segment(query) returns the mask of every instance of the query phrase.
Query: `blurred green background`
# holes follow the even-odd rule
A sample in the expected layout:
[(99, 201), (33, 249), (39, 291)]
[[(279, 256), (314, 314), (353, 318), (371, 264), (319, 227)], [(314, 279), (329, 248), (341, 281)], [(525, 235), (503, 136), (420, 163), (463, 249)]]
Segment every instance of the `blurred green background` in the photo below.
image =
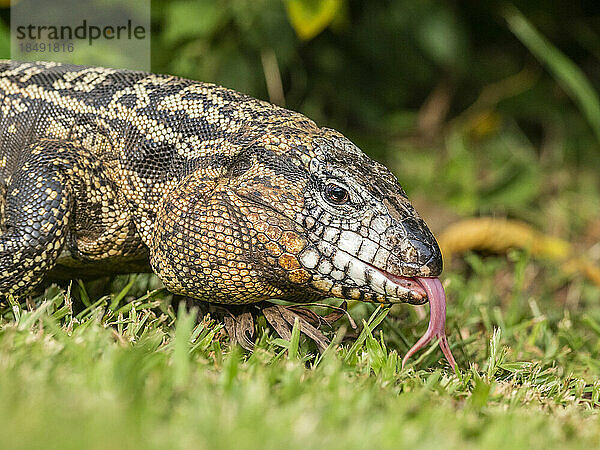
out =
[[(341, 130), (372, 156), (390, 166), (436, 232), (459, 217), (484, 214), (520, 218), (549, 233), (588, 244), (599, 241), (600, 108), (597, 95), (600, 84), (600, 13), (596, 2), (491, 2), (308, 0), (156, 0), (152, 2), (152, 70), (217, 83), (304, 113), (322, 125)], [(0, 53), (9, 57), (9, 8), (3, 8)], [(118, 66), (123, 57), (115, 45), (113, 54), (103, 54), (101, 64)]]

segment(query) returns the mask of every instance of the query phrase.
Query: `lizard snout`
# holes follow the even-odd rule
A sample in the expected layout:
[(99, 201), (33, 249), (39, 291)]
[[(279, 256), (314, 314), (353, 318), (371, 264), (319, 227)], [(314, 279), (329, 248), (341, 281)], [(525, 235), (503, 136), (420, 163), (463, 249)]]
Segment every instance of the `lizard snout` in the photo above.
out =
[(414, 250), (417, 268), (419, 273), (413, 274), (416, 275), (438, 276), (442, 272), (443, 266), (441, 251), (436, 241), (426, 243), (417, 239), (409, 239), (410, 244)]
[(396, 226), (394, 232), (389, 238), (392, 243), (393, 253), (393, 257), (390, 264), (397, 267), (389, 267), (388, 270), (395, 273), (400, 273), (405, 276), (416, 276), (435, 277), (441, 274), (443, 268), (442, 255), (438, 244), (435, 238), (422, 219), (418, 218), (406, 218)]

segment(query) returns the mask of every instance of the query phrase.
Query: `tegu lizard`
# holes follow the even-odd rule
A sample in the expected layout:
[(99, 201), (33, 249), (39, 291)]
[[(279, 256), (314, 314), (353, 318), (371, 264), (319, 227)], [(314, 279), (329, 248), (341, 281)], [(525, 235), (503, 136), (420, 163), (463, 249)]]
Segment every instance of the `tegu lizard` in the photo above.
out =
[(171, 292), (199, 300), (227, 304), (246, 304), (274, 298), (303, 302), (332, 297), (379, 303), (424, 303), (429, 299), (431, 307), (430, 328), (413, 352), (438, 335), (448, 361), (455, 366), (444, 334), (445, 298), (438, 276), (443, 269), (439, 245), (390, 170), (371, 159), (338, 131), (320, 127), (306, 116), (219, 86), (167, 75), (47, 62), (28, 63), (0, 60), (0, 294), (18, 296), (53, 278), (141, 271), (150, 268)]

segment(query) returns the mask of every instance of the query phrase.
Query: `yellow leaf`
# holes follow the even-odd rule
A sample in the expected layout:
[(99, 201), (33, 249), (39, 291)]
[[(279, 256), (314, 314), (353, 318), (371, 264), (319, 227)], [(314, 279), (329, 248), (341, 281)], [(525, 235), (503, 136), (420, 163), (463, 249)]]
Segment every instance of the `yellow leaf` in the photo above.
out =
[(534, 256), (562, 262), (562, 270), (568, 274), (581, 272), (596, 285), (600, 286), (600, 268), (587, 258), (576, 253), (569, 242), (556, 237), (546, 235), (536, 230), (528, 224), (518, 221), (485, 217), (464, 220), (451, 225), (440, 234), (438, 240), (443, 256), (445, 264), (449, 264), (452, 254), (461, 254), (471, 250), (484, 250), (496, 253), (503, 253), (512, 248), (528, 249)]
[(329, 26), (336, 16), (342, 4), (342, 0), (289, 0), (286, 2), (288, 17), (291, 24), (299, 37), (304, 40), (309, 40), (316, 36)]
[(439, 243), (445, 258), (449, 258), (452, 254), (463, 253), (469, 250), (485, 250), (501, 254), (511, 248), (518, 248), (529, 249), (534, 255), (556, 260), (562, 260), (570, 256), (571, 248), (569, 243), (561, 239), (545, 235), (535, 230), (529, 225), (518, 221), (490, 218), (475, 218), (461, 221), (450, 226), (439, 236)]

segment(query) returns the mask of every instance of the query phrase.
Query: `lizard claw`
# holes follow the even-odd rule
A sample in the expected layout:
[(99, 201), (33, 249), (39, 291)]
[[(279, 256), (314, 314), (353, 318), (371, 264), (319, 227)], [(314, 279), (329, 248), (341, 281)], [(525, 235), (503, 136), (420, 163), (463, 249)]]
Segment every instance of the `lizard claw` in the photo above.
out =
[(262, 313), (269, 324), (281, 338), (290, 341), (292, 334), (292, 330), (296, 317), (299, 322), (301, 332), (314, 341), (321, 353), (330, 345), (329, 339), (319, 330), (323, 325), (330, 326), (345, 315), (349, 318), (352, 328), (357, 327), (346, 311), (346, 301), (339, 307), (334, 307), (327, 305), (315, 304), (315, 306), (322, 306), (334, 309), (332, 313), (322, 316), (303, 306), (285, 306), (263, 302), (255, 304), (241, 305), (231, 305), (211, 304), (206, 308), (201, 308), (206, 312), (210, 313), (223, 322), (232, 343), (237, 343), (246, 350), (250, 351), (254, 350), (254, 333), (255, 317)]
[(322, 333), (306, 319), (307, 315), (311, 319), (317, 314), (305, 308), (301, 308), (301, 312), (298, 311), (298, 307), (286, 307), (279, 305), (274, 305), (261, 310), (267, 320), (279, 335), (286, 340), (290, 340), (292, 335), (291, 331), (297, 317), (301, 331), (315, 342), (321, 353), (328, 347), (330, 340)]

